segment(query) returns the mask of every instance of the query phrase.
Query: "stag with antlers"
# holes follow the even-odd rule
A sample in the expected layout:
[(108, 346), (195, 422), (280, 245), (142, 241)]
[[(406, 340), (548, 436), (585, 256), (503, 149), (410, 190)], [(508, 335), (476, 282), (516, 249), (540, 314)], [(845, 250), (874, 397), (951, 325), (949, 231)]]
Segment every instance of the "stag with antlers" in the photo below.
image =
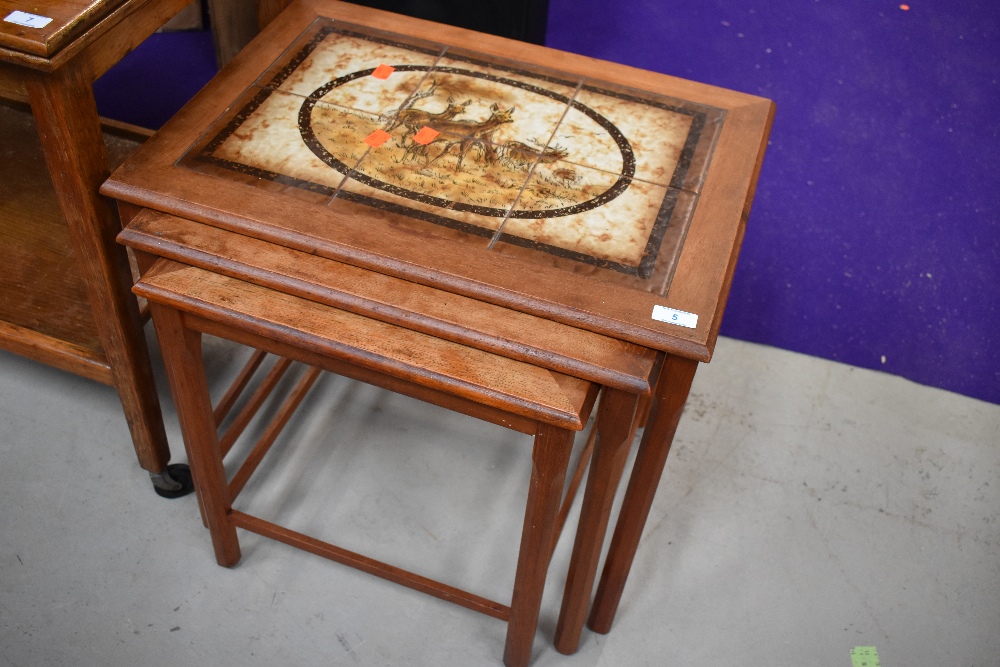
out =
[(457, 104), (452, 97), (448, 96), (446, 109), (441, 112), (433, 113), (412, 107), (419, 100), (434, 96), (437, 83), (433, 82), (432, 86), (426, 91), (416, 94), (402, 107), (395, 112), (395, 117), (388, 129), (389, 133), (401, 125), (406, 129), (401, 139), (404, 143), (424, 126), (429, 126), (431, 122), (451, 120), (466, 110), (471, 103), (471, 98)]
[(462, 162), (469, 149), (475, 146), (481, 150), (489, 163), (495, 162), (497, 158), (496, 150), (492, 145), (493, 135), (501, 125), (513, 122), (513, 113), (517, 107), (502, 109), (495, 102), (490, 108), (491, 116), (484, 121), (458, 120), (448, 120), (434, 121), (426, 125), (440, 134), (432, 140), (431, 144), (440, 142), (444, 144), (443, 150), (430, 162), (435, 162), (450, 152), (455, 145), (459, 147), (456, 171), (461, 171)]

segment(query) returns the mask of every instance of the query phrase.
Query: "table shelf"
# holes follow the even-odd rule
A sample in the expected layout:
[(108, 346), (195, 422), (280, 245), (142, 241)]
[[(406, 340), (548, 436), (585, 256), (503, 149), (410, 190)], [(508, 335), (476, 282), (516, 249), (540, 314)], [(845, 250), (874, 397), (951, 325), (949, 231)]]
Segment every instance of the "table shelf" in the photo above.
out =
[[(100, 341), (82, 279), (77, 268), (66, 225), (58, 205), (31, 114), (26, 106), (0, 101), (0, 252), (4, 253), (0, 266), (0, 348), (111, 385), (111, 371)], [(105, 139), (110, 167), (117, 167), (143, 140), (142, 131), (105, 126)]]

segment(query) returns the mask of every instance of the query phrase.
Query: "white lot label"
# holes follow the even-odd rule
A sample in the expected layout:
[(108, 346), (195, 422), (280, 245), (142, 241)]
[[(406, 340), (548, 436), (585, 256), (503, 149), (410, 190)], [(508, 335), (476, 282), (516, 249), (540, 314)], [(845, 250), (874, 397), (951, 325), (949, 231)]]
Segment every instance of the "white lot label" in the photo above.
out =
[(49, 24), (52, 20), (51, 18), (28, 13), (21, 11), (14, 11), (3, 19), (4, 21), (22, 26), (34, 28), (43, 28)]
[(686, 312), (673, 309), (657, 305), (653, 307), (652, 319), (663, 322), (665, 322), (692, 329), (697, 327), (698, 314)]

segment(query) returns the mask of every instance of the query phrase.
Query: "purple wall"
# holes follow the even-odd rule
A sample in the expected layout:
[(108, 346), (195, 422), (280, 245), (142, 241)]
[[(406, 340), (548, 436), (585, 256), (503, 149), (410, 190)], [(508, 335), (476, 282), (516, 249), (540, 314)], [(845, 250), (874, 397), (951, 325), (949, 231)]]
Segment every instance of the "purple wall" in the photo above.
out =
[(912, 1), (907, 12), (898, 3), (867, 0), (801, 0), (602, 3), (596, 0), (552, 0), (547, 45), (775, 99), (778, 110), (723, 327), (726, 335), (901, 375), (922, 382), (1000, 404), (1000, 197), (998, 156), (1000, 121), (1000, 2)]

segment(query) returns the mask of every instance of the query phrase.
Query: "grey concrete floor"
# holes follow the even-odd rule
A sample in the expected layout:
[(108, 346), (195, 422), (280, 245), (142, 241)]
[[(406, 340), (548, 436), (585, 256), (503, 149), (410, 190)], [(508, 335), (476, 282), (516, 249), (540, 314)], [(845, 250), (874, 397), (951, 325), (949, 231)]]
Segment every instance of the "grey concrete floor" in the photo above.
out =
[[(552, 562), (534, 652), (534, 665), (851, 666), (852, 647), (876, 646), (883, 666), (1000, 666), (1000, 408), (891, 376), (723, 338), (712, 363), (700, 369), (613, 630), (603, 637), (586, 630), (578, 654), (563, 657), (550, 647), (576, 519), (573, 514)], [(0, 666), (207, 665), (500, 665), (505, 624), (242, 531), (243, 560), (233, 570), (217, 567), (193, 497), (170, 501), (156, 497), (134, 458), (120, 407), (112, 389), (0, 352)], [(239, 506), (345, 546), (507, 603), (531, 459), (526, 438), (362, 385), (326, 375), (278, 443)], [(232, 376), (244, 352), (209, 339), (206, 354), (214, 377)], [(176, 419), (163, 382), (164, 412), (176, 460), (184, 460)]]

